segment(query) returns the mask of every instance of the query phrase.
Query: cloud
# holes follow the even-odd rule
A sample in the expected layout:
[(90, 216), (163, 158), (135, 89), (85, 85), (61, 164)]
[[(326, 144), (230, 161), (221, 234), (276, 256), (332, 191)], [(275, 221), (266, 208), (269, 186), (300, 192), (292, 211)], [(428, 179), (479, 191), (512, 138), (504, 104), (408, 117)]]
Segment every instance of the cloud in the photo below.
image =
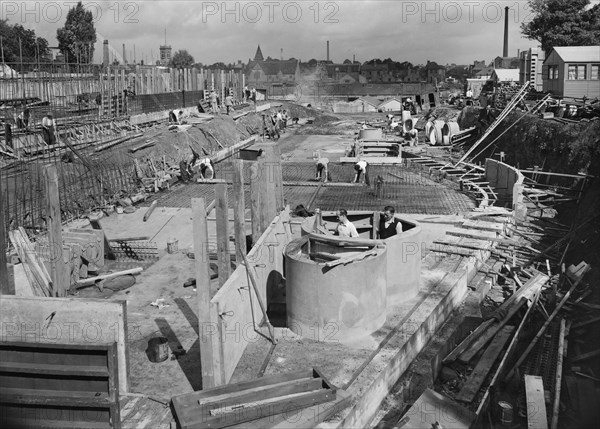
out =
[[(98, 37), (95, 60), (101, 62), (103, 38), (108, 39), (114, 53), (121, 53), (124, 42), (129, 58), (135, 45), (136, 58), (150, 60), (158, 58), (159, 46), (167, 42), (174, 50), (185, 49), (198, 61), (204, 63), (246, 61), (253, 56), (259, 43), (264, 55), (279, 58), (282, 47), (286, 58), (325, 59), (325, 42), (329, 39), (331, 58), (340, 62), (355, 55), (362, 62), (376, 57), (423, 63), (430, 60), (440, 63), (471, 63), (475, 59), (490, 60), (502, 54), (504, 6), (510, 6), (509, 39), (510, 55), (516, 55), (518, 49), (526, 49), (537, 44), (520, 36), (520, 23), (529, 17), (524, 0), (498, 1), (411, 0), (275, 1), (216, 1), (172, 0), (114, 1), (83, 1), (85, 7), (95, 12)], [(57, 45), (56, 30), (64, 24), (67, 11), (76, 3), (47, 1), (43, 2), (2, 0), (2, 17), (33, 29), (53, 46)]]

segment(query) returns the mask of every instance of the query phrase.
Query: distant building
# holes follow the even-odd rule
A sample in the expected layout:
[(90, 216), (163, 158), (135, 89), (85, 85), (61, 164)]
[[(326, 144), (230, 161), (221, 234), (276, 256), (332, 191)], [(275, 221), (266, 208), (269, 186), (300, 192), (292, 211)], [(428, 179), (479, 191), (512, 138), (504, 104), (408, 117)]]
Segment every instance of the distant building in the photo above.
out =
[(390, 111), (399, 111), (403, 110), (403, 107), (402, 100), (397, 98), (391, 98), (386, 100), (385, 100), (378, 105), (377, 107), (378, 111), (383, 111), (381, 112)]
[(558, 97), (581, 99), (585, 96), (589, 99), (597, 99), (600, 95), (600, 46), (574, 46), (570, 47), (555, 47), (544, 61), (542, 74), (543, 92), (549, 92)]
[(471, 77), (475, 77), (477, 73), (486, 68), (487, 66), (485, 62), (486, 61), (478, 61), (476, 60), (470, 67), (470, 75)]
[(434, 85), (440, 83), (444, 81), (446, 77), (446, 68), (437, 64), (434, 62), (427, 61), (425, 68), (427, 75), (426, 82)]
[(519, 69), (494, 69), (490, 78), (490, 79), (496, 83), (502, 84), (507, 83), (513, 83), (515, 84), (519, 82)]
[(287, 89), (293, 88), (300, 79), (301, 75), (300, 68), (300, 61), (295, 59), (285, 60), (265, 60), (260, 47), (258, 46), (253, 60), (249, 61), (245, 69), (246, 84), (257, 88), (266, 91), (267, 94), (274, 94), (281, 95), (289, 92)]
[(542, 74), (542, 70), (545, 57), (544, 52), (541, 48), (533, 48), (520, 53), (519, 82), (522, 86), (526, 81), (531, 82), (529, 87), (541, 92), (543, 89)]
[(490, 67), (484, 67), (484, 68), (478, 71), (474, 76), (474, 78), (479, 79), (487, 79), (491, 78), (492, 74), (493, 74), (494, 68)]
[(354, 83), (356, 82), (365, 83), (368, 81), (360, 74), (361, 66), (358, 62), (354, 64), (325, 64), (326, 78), (331, 81), (334, 81), (340, 83)]
[(378, 112), (378, 107), (381, 103), (380, 99), (370, 96), (363, 96), (351, 103), (355, 104), (362, 104), (362, 112)]
[(159, 62), (161, 66), (166, 66), (171, 62), (172, 56), (172, 47), (169, 45), (161, 45), (159, 51), (160, 49), (160, 58)]
[(493, 68), (498, 69), (518, 69), (519, 67), (520, 61), (518, 57), (499, 57), (499, 56), (494, 59), (493, 64)]
[(389, 70), (389, 65), (386, 63), (382, 64), (366, 64), (362, 65), (360, 73), (369, 83), (380, 83), (391, 82), (393, 81), (393, 77)]

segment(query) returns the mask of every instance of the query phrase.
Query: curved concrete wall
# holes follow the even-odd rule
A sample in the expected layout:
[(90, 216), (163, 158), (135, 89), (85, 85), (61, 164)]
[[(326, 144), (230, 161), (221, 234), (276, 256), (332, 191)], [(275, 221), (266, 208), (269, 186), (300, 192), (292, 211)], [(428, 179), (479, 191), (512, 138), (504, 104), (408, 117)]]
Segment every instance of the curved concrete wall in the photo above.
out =
[[(307, 251), (308, 235), (289, 242), (285, 252), (287, 319), (288, 328), (305, 338), (322, 342), (349, 342), (369, 335), (382, 327), (386, 319), (386, 262), (387, 250), (386, 246), (371, 247), (377, 254), (362, 259), (328, 268), (325, 262), (317, 262), (308, 258)], [(345, 257), (349, 256), (347, 248), (339, 248), (310, 240), (311, 252), (322, 251), (335, 254), (337, 249), (346, 251)]]
[(395, 305), (413, 298), (418, 293), (420, 285), (421, 263), (421, 227), (417, 222), (404, 219), (396, 216), (401, 222), (403, 226), (403, 233), (384, 240), (388, 248), (387, 259), (387, 291), (388, 305)]
[[(403, 228), (403, 233), (380, 241), (385, 243), (388, 248), (387, 255), (387, 262), (386, 291), (388, 305), (395, 305), (411, 299), (417, 295), (420, 285), (421, 263), (421, 226), (415, 221), (405, 219), (395, 215), (401, 221)], [(315, 216), (305, 219), (301, 225), (301, 232), (303, 236), (314, 231)], [(331, 225), (337, 223), (337, 217), (330, 213), (322, 213), (322, 219), (326, 224)], [(349, 217), (357, 214), (359, 212), (349, 212)], [(360, 238), (372, 238), (365, 234)], [(365, 216), (373, 213), (364, 211)]]

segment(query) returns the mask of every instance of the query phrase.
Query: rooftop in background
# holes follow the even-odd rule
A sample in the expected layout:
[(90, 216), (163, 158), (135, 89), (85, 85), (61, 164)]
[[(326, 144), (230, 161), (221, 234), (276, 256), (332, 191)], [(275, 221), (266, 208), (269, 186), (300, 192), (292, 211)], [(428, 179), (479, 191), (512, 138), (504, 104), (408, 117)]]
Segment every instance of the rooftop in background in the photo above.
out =
[(558, 47), (553, 48), (556, 53), (561, 57), (563, 61), (580, 62), (596, 62), (600, 61), (600, 45), (595, 46), (580, 46)]

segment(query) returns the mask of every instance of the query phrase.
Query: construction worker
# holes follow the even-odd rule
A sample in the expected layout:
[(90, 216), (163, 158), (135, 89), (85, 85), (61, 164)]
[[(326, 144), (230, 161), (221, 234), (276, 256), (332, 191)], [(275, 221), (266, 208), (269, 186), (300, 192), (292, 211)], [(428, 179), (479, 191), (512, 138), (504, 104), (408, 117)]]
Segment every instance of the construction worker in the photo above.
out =
[(230, 94), (226, 96), (225, 100), (225, 104), (227, 112), (227, 115), (229, 115), (231, 110), (233, 109), (233, 98), (231, 94)]
[(413, 128), (406, 133), (405, 134), (405, 138), (408, 143), (409, 146), (416, 146), (418, 135), (418, 131), (414, 128)]
[(26, 106), (17, 117), (16, 124), (17, 124), (17, 128), (22, 129), (28, 130), (28, 128), (30, 117), (30, 111)]
[(56, 138), (55, 134), (56, 124), (52, 112), (50, 112), (42, 118), (42, 131), (43, 139), (47, 145), (54, 145), (56, 142)]
[(200, 172), (200, 179), (214, 179), (214, 164), (210, 158), (207, 157), (197, 160), (193, 168), (194, 173)]
[(347, 215), (347, 209), (340, 209), (337, 214), (339, 222), (336, 228), (336, 235), (343, 237), (358, 238), (359, 236), (355, 226), (348, 220)]
[(395, 208), (392, 206), (386, 206), (383, 212), (379, 222), (377, 234), (379, 239), (385, 239), (396, 235), (402, 233), (402, 224), (399, 220), (395, 218)]
[(367, 173), (367, 169), (368, 163), (363, 159), (359, 159), (359, 161), (354, 165), (355, 175), (354, 179), (352, 183), (359, 183), (362, 174), (363, 180), (362, 178), (362, 183), (369, 184), (368, 174)]
[(219, 113), (218, 104), (218, 97), (215, 91), (213, 89), (210, 94), (210, 99), (212, 112), (215, 114)]
[(322, 180), (326, 183), (327, 183), (329, 179), (329, 175), (328, 168), (329, 159), (325, 157), (322, 157), (317, 160), (316, 167), (316, 180), (318, 181)]
[(169, 112), (169, 122), (172, 122), (178, 125), (182, 124), (181, 123), (181, 120), (183, 116), (184, 113), (183, 110), (181, 110), (177, 111), (173, 110)]

